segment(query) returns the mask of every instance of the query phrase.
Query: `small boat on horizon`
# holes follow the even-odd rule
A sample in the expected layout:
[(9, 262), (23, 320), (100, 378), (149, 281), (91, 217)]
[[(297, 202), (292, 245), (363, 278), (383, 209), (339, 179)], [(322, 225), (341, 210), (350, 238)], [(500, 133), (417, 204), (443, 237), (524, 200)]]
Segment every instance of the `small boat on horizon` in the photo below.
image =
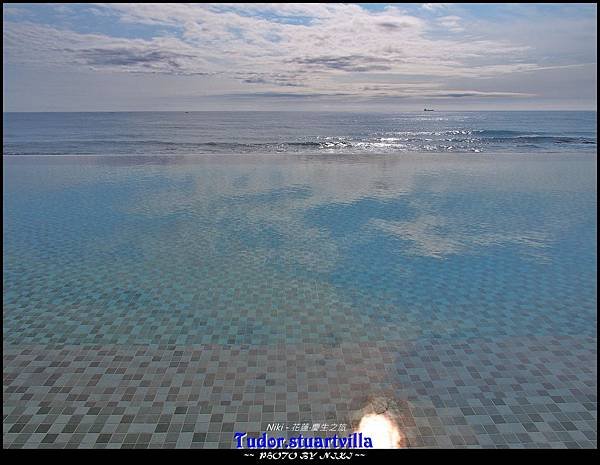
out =
[(422, 111), (436, 111), (433, 109), (428, 109), (426, 108)]

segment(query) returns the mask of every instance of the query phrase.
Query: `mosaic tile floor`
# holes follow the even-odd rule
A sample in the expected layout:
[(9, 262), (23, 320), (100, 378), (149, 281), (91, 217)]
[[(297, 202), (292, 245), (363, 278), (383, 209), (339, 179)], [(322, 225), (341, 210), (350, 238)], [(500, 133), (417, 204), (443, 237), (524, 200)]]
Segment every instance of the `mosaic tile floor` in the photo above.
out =
[[(398, 349), (382, 343), (344, 344), (331, 348), (310, 344), (257, 347), (241, 346), (211, 346), (126, 349), (122, 347), (68, 347), (50, 350), (46, 347), (4, 348), (4, 446), (14, 447), (235, 447), (232, 432), (263, 433), (269, 423), (343, 423), (353, 425), (353, 412), (368, 404), (369, 397), (393, 399), (402, 406), (398, 421), (408, 447), (595, 447), (597, 414), (595, 340), (548, 338), (509, 339), (499, 342), (476, 340), (453, 344), (443, 343), (417, 344)], [(285, 431), (277, 435), (299, 434)]]
[(232, 448), (234, 430), (258, 434), (270, 423), (301, 424), (345, 423), (352, 428), (371, 399), (386, 399), (402, 432), (404, 447), (596, 447), (597, 392), (596, 156), (480, 156), (408, 156), (294, 157), (53, 158), (4, 161), (3, 376), (3, 447)]

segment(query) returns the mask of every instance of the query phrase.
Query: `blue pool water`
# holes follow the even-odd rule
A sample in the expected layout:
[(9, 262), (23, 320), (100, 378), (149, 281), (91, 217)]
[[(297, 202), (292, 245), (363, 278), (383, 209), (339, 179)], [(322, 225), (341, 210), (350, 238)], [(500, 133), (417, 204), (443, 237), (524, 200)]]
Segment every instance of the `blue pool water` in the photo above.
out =
[(4, 162), (4, 339), (9, 342), (163, 344), (254, 344), (385, 340), (446, 339), (509, 335), (596, 335), (596, 157), (590, 154), (501, 156), (417, 154), (401, 156), (267, 155), (172, 157), (7, 157)]

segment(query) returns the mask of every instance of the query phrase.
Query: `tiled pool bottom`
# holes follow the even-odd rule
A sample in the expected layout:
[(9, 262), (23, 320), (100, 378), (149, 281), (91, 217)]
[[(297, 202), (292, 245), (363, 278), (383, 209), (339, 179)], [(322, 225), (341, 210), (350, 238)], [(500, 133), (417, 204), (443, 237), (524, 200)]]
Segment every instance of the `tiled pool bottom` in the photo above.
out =
[(233, 431), (261, 432), (268, 423), (350, 423), (370, 398), (384, 398), (396, 403), (406, 447), (596, 447), (596, 342), (596, 157), (566, 154), (525, 156), (462, 155), (338, 157), (318, 156), (34, 158), (4, 160), (3, 442), (6, 447), (232, 447)]
[[(356, 413), (374, 398), (386, 398), (397, 405), (396, 415), (405, 447), (460, 447), (595, 448), (597, 438), (596, 339), (538, 337), (464, 341), (460, 343), (419, 343), (398, 347), (380, 343), (346, 343), (334, 348), (311, 344), (263, 346), (215, 346), (144, 348), (70, 346), (50, 350), (46, 347), (4, 347), (4, 447), (165, 448), (234, 448), (233, 432), (263, 433), (269, 423), (280, 423), (292, 428), (296, 424), (354, 424)], [(299, 434), (285, 431), (276, 435)]]

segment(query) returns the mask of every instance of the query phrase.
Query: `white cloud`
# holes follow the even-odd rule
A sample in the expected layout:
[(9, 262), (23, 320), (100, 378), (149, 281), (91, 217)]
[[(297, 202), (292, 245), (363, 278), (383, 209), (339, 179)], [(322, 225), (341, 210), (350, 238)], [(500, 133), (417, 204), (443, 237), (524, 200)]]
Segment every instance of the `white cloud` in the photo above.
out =
[(454, 5), (451, 3), (424, 3), (422, 6), (423, 9), (430, 11), (436, 11), (443, 10), (452, 5)]
[(460, 17), (452, 15), (440, 17), (437, 20), (438, 23), (452, 32), (461, 32), (466, 29), (462, 26), (462, 21)]
[[(100, 6), (119, 13), (121, 21), (181, 27), (182, 36), (162, 36), (149, 40), (116, 38), (97, 34), (82, 34), (29, 23), (5, 23), (4, 35), (8, 61), (49, 62), (85, 66), (113, 71), (187, 74), (234, 71), (250, 73), (260, 69), (280, 76), (279, 83), (286, 85), (285, 75), (311, 75), (317, 80), (348, 72), (383, 71), (407, 75), (460, 76), (473, 73), (468, 62), (478, 57), (517, 55), (525, 49), (505, 41), (489, 41), (433, 40), (425, 37), (426, 24), (422, 19), (404, 14), (393, 8), (377, 13), (369, 12), (355, 5), (250, 5), (244, 8), (236, 4), (226, 11), (214, 11), (215, 7), (203, 5), (150, 5), (113, 4)], [(315, 24), (289, 24), (241, 14), (242, 10), (246, 13), (310, 17)], [(447, 16), (444, 25), (456, 28), (456, 20)], [(494, 67), (479, 67), (483, 74), (494, 73)], [(449, 48), (454, 52), (450, 57), (446, 52)], [(221, 10), (228, 5), (218, 5)]]
[[(537, 72), (562, 66), (566, 69), (579, 63), (553, 63), (538, 55), (529, 40), (515, 40), (488, 27), (489, 32), (469, 18), (450, 13), (454, 4), (422, 4), (422, 10), (444, 14), (426, 17), (391, 6), (379, 11), (372, 11), (353, 4), (99, 4), (87, 7), (90, 15), (112, 15), (124, 30), (133, 25), (151, 26), (156, 32), (152, 38), (119, 38), (104, 34), (86, 34), (67, 29), (20, 21), (13, 17), (4, 20), (4, 64), (10, 66), (50, 67), (97, 72), (219, 76), (238, 83), (239, 92), (324, 94), (328, 93), (349, 94), (365, 97), (389, 96), (450, 98), (454, 95), (513, 98), (533, 94), (515, 89), (478, 89), (478, 82), (513, 74)], [(380, 88), (371, 90), (365, 83), (378, 84)]]

